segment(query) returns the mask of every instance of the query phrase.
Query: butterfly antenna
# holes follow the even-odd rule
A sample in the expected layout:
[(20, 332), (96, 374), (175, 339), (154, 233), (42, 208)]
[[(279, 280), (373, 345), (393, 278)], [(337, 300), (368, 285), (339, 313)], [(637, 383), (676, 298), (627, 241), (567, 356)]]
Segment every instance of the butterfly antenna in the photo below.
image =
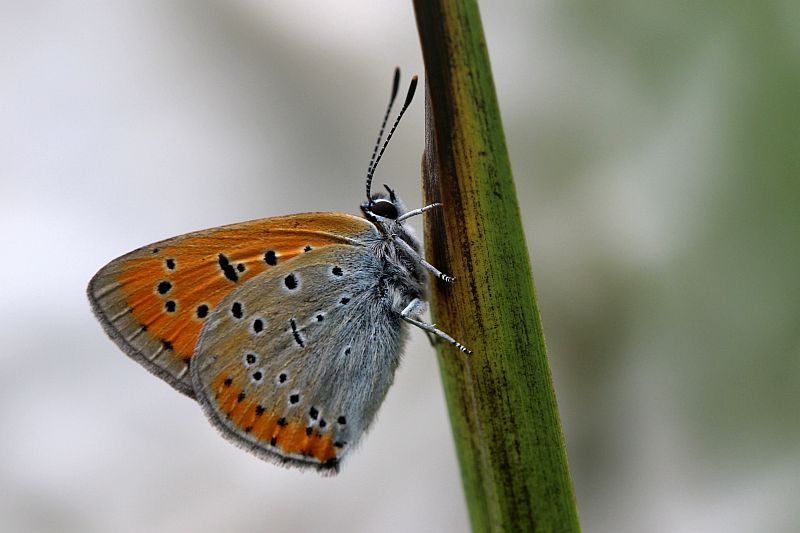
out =
[(367, 193), (369, 201), (371, 201), (370, 190), (372, 179), (378, 164), (382, 157), (402, 117), (412, 101), (418, 81), (418, 78), (415, 74), (412, 78), (404, 103), (377, 156), (374, 162), (369, 169), (367, 177)]
[(382, 140), (385, 129), (388, 119), (399, 89), (400, 73), (399, 67), (396, 67), (394, 73), (391, 96), (381, 124), (378, 137), (374, 146), (368, 167), (366, 189), (368, 201), (371, 199), (371, 183), (373, 172), (373, 167), (378, 149)]

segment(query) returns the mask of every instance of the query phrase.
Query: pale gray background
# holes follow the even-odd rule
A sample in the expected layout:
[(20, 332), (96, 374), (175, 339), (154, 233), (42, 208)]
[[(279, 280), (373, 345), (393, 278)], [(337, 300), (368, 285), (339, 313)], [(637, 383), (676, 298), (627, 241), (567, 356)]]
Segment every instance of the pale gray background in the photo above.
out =
[[(464, 531), (468, 524), (434, 353), (416, 331), (376, 425), (337, 479), (327, 479), (265, 464), (220, 439), (197, 407), (125, 357), (103, 334), (84, 297), (85, 283), (105, 262), (140, 245), (192, 230), (271, 215), (311, 210), (358, 211), (365, 169), (394, 68), (423, 73), (411, 2), (170, 1), (0, 2), (0, 347), (0, 528), (4, 531)], [(589, 1), (483, 2), (483, 17), (538, 289), (582, 523), (587, 532), (797, 531), (800, 460), (798, 430), (800, 271), (800, 168), (800, 9), (795, 1), (772, 2), (672, 3), (616, 0), (599, 4)], [(378, 183), (392, 183), (412, 206), (420, 205), (419, 164), (423, 138), (422, 99), (415, 101), (378, 172)]]

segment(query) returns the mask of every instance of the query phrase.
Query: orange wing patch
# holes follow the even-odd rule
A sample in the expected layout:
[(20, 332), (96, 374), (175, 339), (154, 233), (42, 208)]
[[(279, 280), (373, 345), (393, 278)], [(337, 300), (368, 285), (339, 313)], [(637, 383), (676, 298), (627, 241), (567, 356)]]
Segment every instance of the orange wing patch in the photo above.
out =
[(254, 400), (249, 399), (239, 386), (231, 377), (221, 374), (212, 382), (212, 389), (215, 393), (217, 406), (240, 431), (238, 436), (251, 435), (256, 441), (258, 447), (280, 457), (304, 458), (309, 462), (316, 462), (319, 467), (336, 469), (338, 465), (336, 445), (333, 440), (333, 431), (322, 432), (318, 429), (310, 429), (300, 420), (289, 420), (279, 417)]
[(108, 333), (123, 350), (184, 394), (193, 396), (190, 378), (187, 369), (205, 319), (228, 293), (254, 276), (305, 252), (332, 244), (359, 244), (359, 240), (376, 232), (375, 228), (365, 219), (342, 213), (307, 213), (256, 220), (183, 235), (136, 250), (109, 263), (90, 282), (88, 293), (95, 312)]

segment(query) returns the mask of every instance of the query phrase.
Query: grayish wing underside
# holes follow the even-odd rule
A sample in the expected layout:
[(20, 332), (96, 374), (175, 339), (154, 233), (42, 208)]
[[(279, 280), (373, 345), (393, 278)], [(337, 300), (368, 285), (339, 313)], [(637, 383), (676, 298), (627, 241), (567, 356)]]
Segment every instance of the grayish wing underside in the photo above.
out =
[(380, 284), (382, 269), (379, 259), (364, 246), (334, 245), (314, 250), (245, 282), (220, 303), (205, 323), (190, 368), (194, 391), (206, 414), (227, 438), (263, 458), (303, 466), (336, 469), (342, 457), (354, 446), (371, 423), (392, 382), (403, 343), (402, 321), (383, 295)]

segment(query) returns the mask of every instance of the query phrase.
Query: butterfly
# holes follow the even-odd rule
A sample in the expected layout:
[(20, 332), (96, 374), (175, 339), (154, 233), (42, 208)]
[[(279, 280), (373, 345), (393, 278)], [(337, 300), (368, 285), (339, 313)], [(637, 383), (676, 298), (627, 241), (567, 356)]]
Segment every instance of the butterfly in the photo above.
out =
[(111, 339), (134, 360), (178, 390), (198, 402), (213, 425), (230, 441), (261, 458), (288, 466), (316, 469), (333, 475), (370, 426), (394, 378), (406, 336), (406, 324), (411, 324), (469, 354), (469, 349), (423, 319), (428, 272), (447, 283), (454, 280), (422, 259), (419, 242), (406, 220), (440, 206), (440, 203), (409, 211), (388, 185), (385, 193), (371, 194), (371, 182), (378, 164), (414, 94), (418, 78), (413, 76), (405, 102), (378, 152), (399, 85), (399, 72), (396, 68), (390, 99), (368, 167), (365, 200), (360, 206), (363, 218), (344, 213), (322, 212), (278, 216), (194, 232), (145, 246), (111, 261), (93, 277), (86, 290), (94, 313)]

